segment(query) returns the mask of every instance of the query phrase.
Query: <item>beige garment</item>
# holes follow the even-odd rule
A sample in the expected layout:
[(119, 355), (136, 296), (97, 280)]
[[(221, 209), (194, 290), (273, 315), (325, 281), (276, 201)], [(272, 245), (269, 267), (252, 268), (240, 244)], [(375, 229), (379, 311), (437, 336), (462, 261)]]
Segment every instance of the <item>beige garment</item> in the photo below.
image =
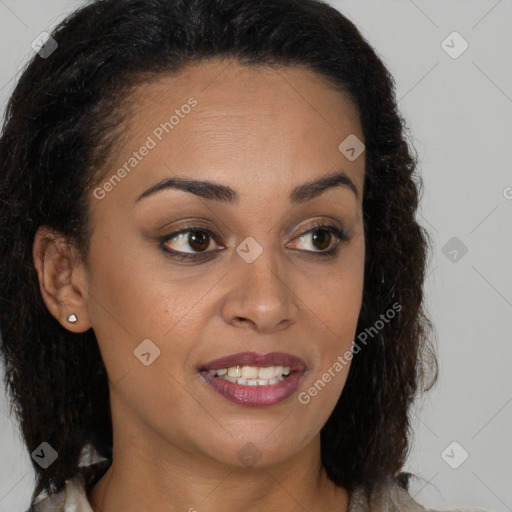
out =
[[(439, 512), (424, 507), (415, 501), (410, 494), (395, 483), (380, 487), (368, 501), (364, 496), (361, 490), (357, 489), (352, 494), (348, 512)], [(67, 481), (66, 487), (61, 491), (45, 498), (34, 506), (29, 512), (93, 512), (82, 485), (82, 474)], [(485, 510), (470, 507), (462, 507), (442, 512), (490, 512)]]

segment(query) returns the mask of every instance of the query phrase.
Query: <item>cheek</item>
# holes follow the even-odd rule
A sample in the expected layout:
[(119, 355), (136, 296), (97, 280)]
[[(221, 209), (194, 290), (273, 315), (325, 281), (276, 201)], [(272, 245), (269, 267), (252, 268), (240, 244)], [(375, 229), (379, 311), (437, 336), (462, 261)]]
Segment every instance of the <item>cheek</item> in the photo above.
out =
[[(155, 294), (153, 275), (142, 255), (131, 247), (127, 236), (114, 236), (105, 232), (96, 232), (91, 241), (90, 255), (91, 277), (88, 289), (89, 300), (88, 307), (91, 321), (109, 376), (114, 382), (141, 362), (135, 358), (134, 350), (146, 339), (152, 339), (157, 337), (155, 317), (159, 315), (159, 304), (153, 299)], [(170, 318), (168, 324), (173, 323)]]
[[(297, 406), (296, 420), (308, 430), (304, 433), (304, 437), (308, 439), (314, 436), (324, 426), (335, 407), (338, 400), (343, 391), (348, 375), (351, 362), (346, 360), (342, 363), (339, 362), (338, 358), (345, 350), (334, 350), (331, 355), (325, 357), (325, 363), (319, 368), (315, 369), (308, 375), (296, 396)], [(344, 347), (348, 350), (350, 347)]]
[(298, 401), (306, 407), (311, 407), (326, 421), (325, 411), (332, 411), (343, 389), (350, 369), (352, 358), (352, 345), (355, 335), (361, 307), (364, 277), (364, 245), (358, 244), (347, 251), (333, 271), (330, 279), (324, 279), (321, 287), (310, 287), (307, 310), (314, 312), (312, 319), (319, 329), (316, 339), (316, 349), (312, 355), (311, 371), (305, 380), (303, 398)]
[[(89, 312), (96, 337), (111, 380), (115, 382), (134, 369), (143, 366), (136, 355), (145, 347), (149, 347), (152, 353), (158, 354), (155, 365), (165, 365), (165, 369), (180, 372), (202, 328), (208, 317), (205, 308), (209, 301), (201, 300), (220, 278), (205, 270), (197, 271), (193, 282), (189, 272), (170, 271), (173, 266), (162, 257), (155, 258), (155, 251), (140, 250), (139, 246), (129, 247), (128, 243), (121, 247), (122, 237), (116, 242), (98, 236), (91, 248), (90, 256), (92, 277), (89, 286)], [(118, 250), (107, 249), (107, 243)]]
[(342, 254), (338, 262), (327, 271), (323, 271), (322, 275), (309, 276), (303, 285), (304, 289), (301, 296), (305, 297), (306, 310), (312, 311), (318, 320), (318, 324), (326, 334), (326, 350), (331, 352), (335, 344), (339, 348), (350, 344), (354, 336), (362, 302), (364, 278), (364, 245), (359, 241), (353, 245)]

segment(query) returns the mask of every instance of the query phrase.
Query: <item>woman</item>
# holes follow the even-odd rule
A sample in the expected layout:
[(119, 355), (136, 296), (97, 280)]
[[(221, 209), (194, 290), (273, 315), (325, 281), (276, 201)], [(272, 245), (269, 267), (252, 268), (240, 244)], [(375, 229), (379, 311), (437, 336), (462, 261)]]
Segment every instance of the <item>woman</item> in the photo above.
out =
[[(433, 328), (423, 309), (423, 285), (430, 237), (415, 221), (420, 182), (395, 100), (392, 76), (352, 23), (334, 9), (316, 0), (125, 0), (93, 1), (61, 22), (25, 70), (9, 102), (0, 145), (0, 322), (6, 379), (38, 478), (30, 511), (74, 510), (84, 512), (160, 510), (219, 511), (235, 507), (248, 511), (288, 510), (343, 511), (426, 510), (407, 493), (409, 474), (401, 472), (409, 449), (409, 410), (417, 391), (430, 389), (438, 375), (431, 339)], [(84, 464), (88, 450), (94, 457)]]

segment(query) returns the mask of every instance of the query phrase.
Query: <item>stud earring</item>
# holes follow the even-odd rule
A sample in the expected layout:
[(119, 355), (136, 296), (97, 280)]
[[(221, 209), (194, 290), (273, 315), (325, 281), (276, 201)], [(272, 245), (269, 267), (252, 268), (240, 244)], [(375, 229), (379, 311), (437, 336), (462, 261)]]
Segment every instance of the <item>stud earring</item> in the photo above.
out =
[(74, 323), (77, 322), (77, 318), (75, 314), (70, 314), (67, 318), (67, 319), (70, 323)]

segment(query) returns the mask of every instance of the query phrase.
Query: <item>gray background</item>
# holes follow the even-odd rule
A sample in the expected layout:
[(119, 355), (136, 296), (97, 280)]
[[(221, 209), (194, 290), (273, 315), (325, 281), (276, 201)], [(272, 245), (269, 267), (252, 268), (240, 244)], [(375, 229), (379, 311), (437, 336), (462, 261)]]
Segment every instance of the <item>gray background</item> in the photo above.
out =
[[(411, 131), (411, 140), (418, 151), (425, 188), (418, 220), (433, 234), (435, 246), (426, 286), (428, 310), (438, 332), (440, 367), (440, 381), (418, 405), (413, 416), (416, 435), (406, 468), (424, 479), (414, 484), (411, 493), (421, 503), (440, 510), (466, 504), (497, 511), (512, 511), (512, 436), (512, 380), (510, 369), (512, 350), (512, 176), (511, 167), (512, 71), (512, 0), (394, 0), (344, 0), (330, 2), (348, 16), (376, 49), (395, 78), (401, 110)], [(0, 0), (0, 100), (2, 112), (21, 68), (32, 53), (31, 43), (43, 30), (49, 31), (64, 15), (83, 3), (76, 0)], [(17, 426), (10, 420), (3, 390), (0, 395), (0, 512), (25, 511), (34, 483), (34, 475)], [(469, 44), (468, 50), (454, 58), (464, 46), (459, 36), (447, 37), (455, 31)], [(461, 243), (468, 249), (462, 256)], [(469, 455), (461, 465), (465, 451)]]

